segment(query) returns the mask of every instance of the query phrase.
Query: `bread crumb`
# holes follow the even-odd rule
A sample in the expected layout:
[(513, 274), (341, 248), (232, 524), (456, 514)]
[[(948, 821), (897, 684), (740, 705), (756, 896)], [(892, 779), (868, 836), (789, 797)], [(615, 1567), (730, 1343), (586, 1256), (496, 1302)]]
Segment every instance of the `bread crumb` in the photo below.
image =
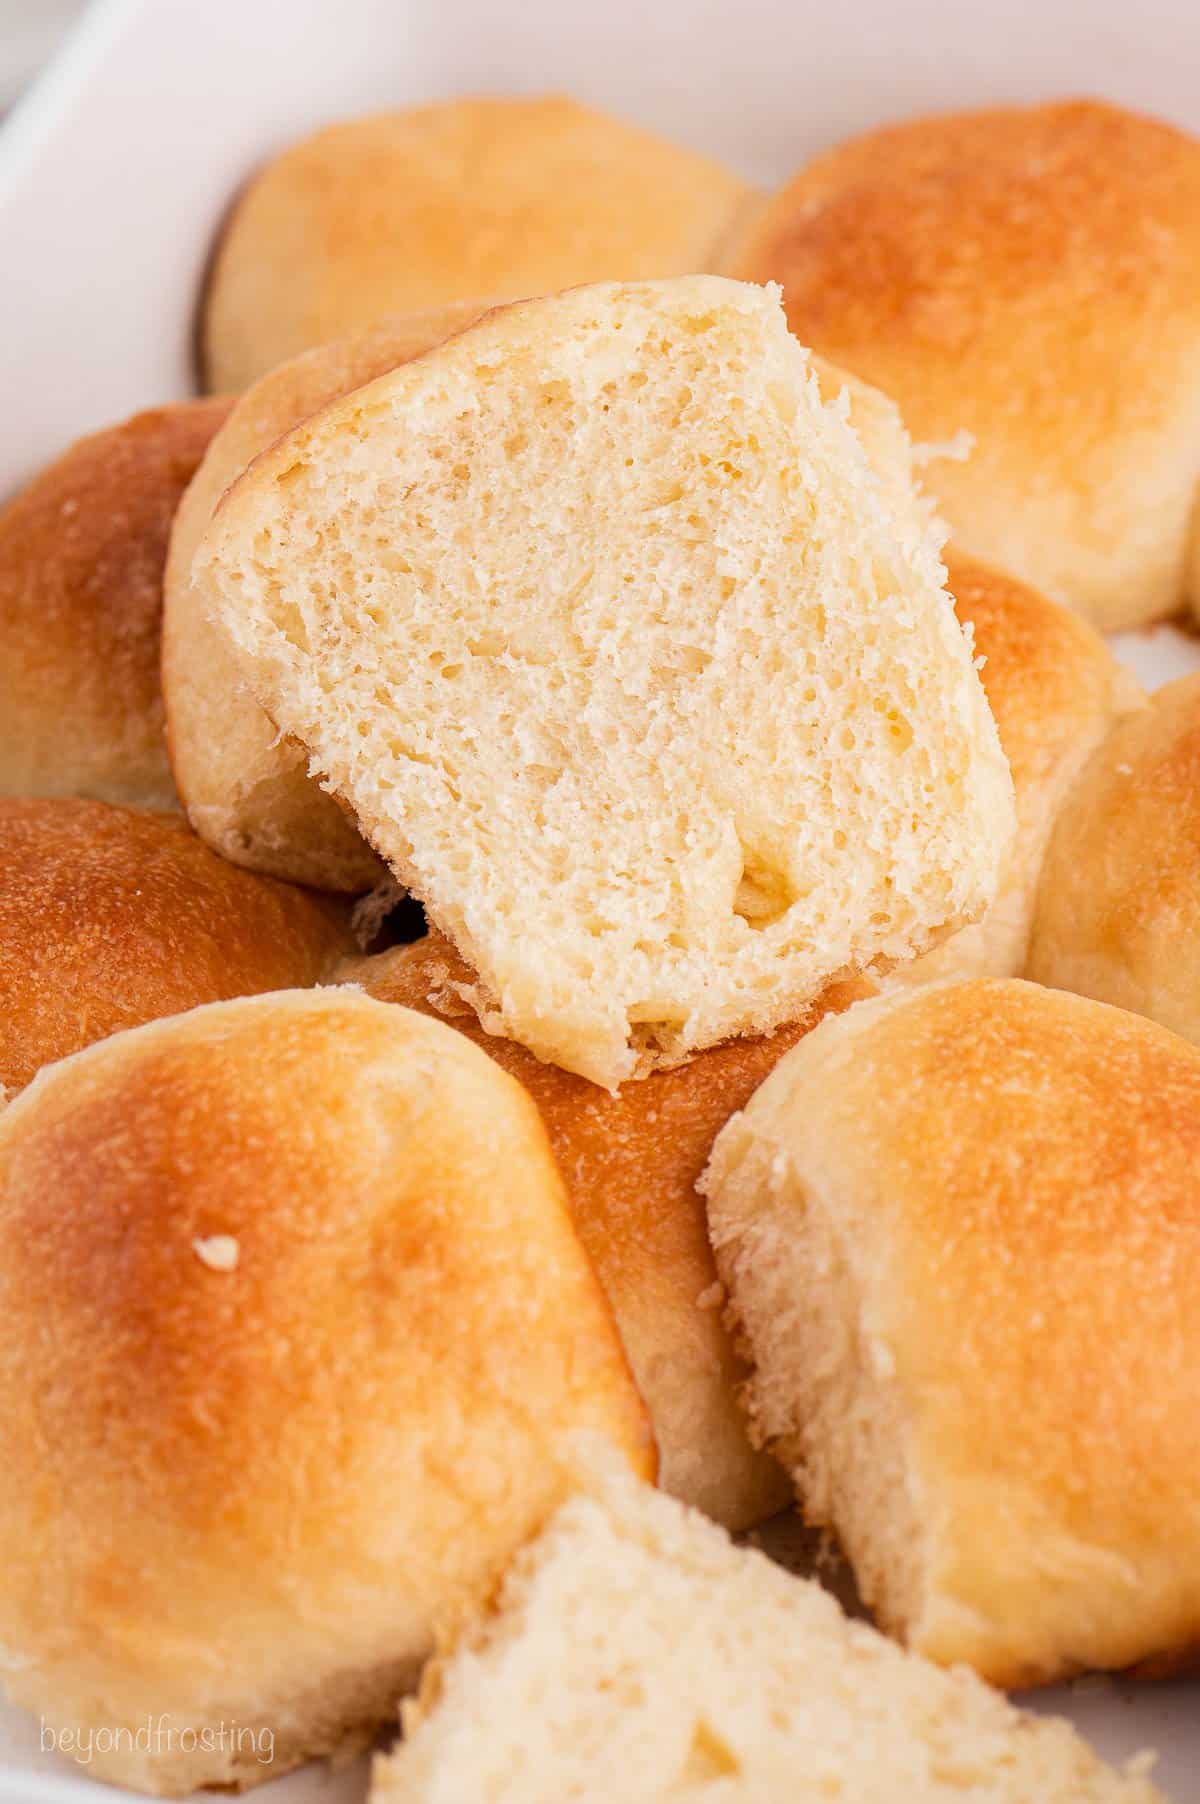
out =
[(943, 460), (961, 462), (968, 461), (976, 445), (975, 436), (965, 429), (959, 429), (949, 440), (914, 443), (912, 449), (913, 461), (917, 468), (923, 468), (930, 462)]
[(238, 1266), (240, 1249), (236, 1239), (228, 1235), (216, 1235), (192, 1239), (192, 1247), (199, 1259), (210, 1269), (221, 1272), (231, 1272)]
[(718, 1308), (723, 1305), (725, 1298), (725, 1291), (722, 1282), (716, 1281), (699, 1294), (696, 1300), (696, 1307), (702, 1310)]

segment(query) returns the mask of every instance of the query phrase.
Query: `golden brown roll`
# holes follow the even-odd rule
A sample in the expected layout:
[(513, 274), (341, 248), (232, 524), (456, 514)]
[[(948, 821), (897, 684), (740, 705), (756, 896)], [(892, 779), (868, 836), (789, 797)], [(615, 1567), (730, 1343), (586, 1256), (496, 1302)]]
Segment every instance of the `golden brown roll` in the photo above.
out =
[(1180, 130), (1108, 105), (1086, 101), (935, 116), (873, 131), (815, 158), (748, 223), (725, 266), (743, 279), (781, 281), (790, 325), (802, 341), (894, 396), (915, 439), (942, 445), (964, 428), (977, 441), (967, 461), (939, 458), (929, 465), (928, 482), (960, 547), (1073, 605), (1106, 631), (1151, 620), (1181, 608), (1197, 577), (1186, 570), (1190, 525), (1200, 492), (1200, 143)]
[(947, 984), (867, 1003), (823, 1024), (789, 1054), (718, 1140), (704, 1182), (717, 1263), (757, 1366), (748, 1397), (759, 1433), (792, 1471), (808, 1518), (836, 1528), (866, 1601), (889, 1631), (939, 1663), (963, 1662), (1005, 1687), (1181, 1657), (1200, 1648), (1200, 1487), (1196, 1480), (1200, 1389), (1200, 1051), (1144, 1018), (1024, 982)]
[(163, 574), (171, 517), (229, 403), (217, 399), (183, 403), (146, 412), (76, 443), (0, 510), (0, 795), (82, 795), (119, 803), (168, 808), (175, 801), (164, 743), (159, 661)]
[[(473, 1602), (571, 1487), (569, 1446), (577, 1431), (610, 1440), (635, 1472), (653, 1476), (652, 1444), (608, 1308), (573, 1230), (542, 1126), (522, 1089), (459, 1035), (428, 1019), (347, 992), (324, 989), (220, 1004), (119, 1036), (48, 1071), (0, 1116), (0, 1361), (4, 1456), (0, 1463), (0, 1639), (9, 1694), (62, 1734), (94, 1731), (93, 1776), (173, 1795), (207, 1784), (250, 1785), (370, 1733), (416, 1678), (438, 1622)], [(174, 1731), (171, 1742), (130, 1743), (147, 1718)]]
[(178, 791), (194, 829), (229, 860), (273, 875), (335, 891), (363, 892), (382, 880), (386, 872), (341, 806), (309, 777), (305, 749), (281, 737), (252, 694), (228, 639), (211, 621), (212, 597), (190, 574), (193, 555), (223, 493), (257, 455), (288, 430), (334, 398), (417, 356), (480, 315), (479, 304), (463, 303), (415, 316), (390, 316), (364, 332), (306, 353), (272, 372), (241, 397), (211, 444), (180, 504), (173, 529), (165, 577), (162, 674), (171, 762)]
[(1077, 775), (1120, 715), (1140, 706), (1144, 698), (1136, 680), (1117, 663), (1102, 637), (1082, 619), (1033, 589), (952, 550), (947, 550), (948, 581), (959, 619), (973, 628), (975, 649), (982, 661), (980, 673), (1012, 773), (1018, 824), (995, 902), (981, 921), (970, 925), (919, 958), (896, 968), (888, 982), (908, 985), (942, 979), (1024, 975), (1039, 874), (1051, 830)]
[(582, 1078), (542, 1062), (518, 1044), (486, 1033), (461, 995), (473, 975), (444, 937), (432, 933), (416, 944), (342, 966), (339, 977), (362, 984), (372, 996), (445, 1019), (523, 1083), (539, 1107), (566, 1188), (577, 1229), (612, 1304), (635, 1377), (649, 1408), (659, 1448), (661, 1486), (733, 1529), (746, 1528), (784, 1505), (787, 1483), (774, 1461), (751, 1450), (735, 1393), (746, 1374), (723, 1327), (721, 1294), (705, 1231), (703, 1206), (694, 1188), (717, 1132), (821, 1012), (846, 1006), (870, 987), (848, 984), (828, 993), (808, 1022), (781, 1030), (769, 1039), (741, 1039), (696, 1056), (688, 1065), (627, 1085), (614, 1097)]
[(24, 1086), (40, 1068), (117, 1031), (202, 1004), (250, 993), (315, 984), (353, 944), (344, 910), (325, 898), (239, 870), (220, 858), (192, 834), (178, 817), (81, 800), (0, 800), (0, 1092)]
[(1149, 706), (1121, 723), (1089, 762), (1060, 814), (1042, 872), (1027, 972), (1033, 979), (1144, 1014), (1200, 1043), (1200, 674), (1172, 683), (1154, 695)]
[(472, 296), (520, 299), (591, 281), (664, 277), (708, 270), (749, 190), (740, 180), (711, 160), (561, 96), (469, 98), (333, 124), (290, 147), (259, 172), (237, 203), (221, 243), (206, 301), (204, 335), (209, 388), (239, 390), (288, 357), (393, 313), (434, 308)]

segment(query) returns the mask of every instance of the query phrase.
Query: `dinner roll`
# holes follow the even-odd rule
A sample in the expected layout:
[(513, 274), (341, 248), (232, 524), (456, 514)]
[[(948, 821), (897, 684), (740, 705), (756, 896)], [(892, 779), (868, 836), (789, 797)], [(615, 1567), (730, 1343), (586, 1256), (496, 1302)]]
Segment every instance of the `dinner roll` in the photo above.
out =
[(0, 1091), (20, 1089), (42, 1067), (114, 1032), (226, 997), (315, 983), (354, 945), (344, 911), (321, 897), (235, 869), (204, 846), (177, 817), (80, 800), (0, 800)]
[(1086, 767), (1058, 821), (1042, 874), (1028, 968), (1031, 978), (1145, 1014), (1200, 1043), (1200, 675), (1193, 674), (1157, 692), (1148, 707), (1120, 724)]
[(443, 936), (434, 933), (413, 944), (343, 965), (339, 977), (359, 983), (373, 996), (442, 1018), (473, 1040), (525, 1086), (538, 1106), (566, 1187), (577, 1230), (613, 1308), (635, 1378), (650, 1412), (659, 1453), (659, 1485), (735, 1530), (748, 1527), (783, 1507), (790, 1492), (777, 1462), (751, 1448), (735, 1391), (747, 1375), (723, 1326), (721, 1297), (696, 1184), (718, 1131), (821, 1012), (846, 1005), (868, 989), (862, 983), (825, 994), (810, 1019), (781, 1029), (769, 1039), (742, 1039), (697, 1055), (685, 1066), (655, 1074), (612, 1097), (584, 1079), (542, 1062), (516, 1042), (487, 1034), (464, 998), (474, 977)]
[(175, 802), (164, 744), (159, 659), (163, 572), (171, 515), (229, 405), (220, 399), (178, 404), (143, 413), (75, 444), (0, 510), (0, 795), (81, 796), (151, 807), (169, 807)]
[(961, 547), (1074, 606), (1107, 631), (1168, 615), (1200, 592), (1186, 570), (1189, 528), (1200, 494), (1200, 143), (1183, 131), (1105, 104), (1084, 101), (943, 115), (872, 131), (819, 156), (750, 220), (723, 268), (744, 279), (782, 281), (789, 322), (800, 339), (894, 396), (915, 439), (944, 444), (965, 428), (976, 440), (967, 461), (941, 458), (929, 463), (928, 482)]
[(921, 957), (895, 968), (886, 986), (982, 976), (1021, 976), (1025, 971), (1038, 878), (1051, 829), (1078, 773), (1119, 715), (1141, 705), (1144, 698), (1136, 680), (1116, 662), (1102, 637), (1080, 618), (1029, 587), (953, 551), (947, 551), (948, 582), (960, 621), (972, 628), (984, 686), (1012, 772), (1018, 824), (995, 901), (983, 919), (968, 926)]
[(749, 190), (716, 162), (561, 96), (468, 98), (336, 123), (291, 146), (258, 173), (238, 202), (221, 242), (205, 306), (204, 339), (209, 387), (239, 390), (288, 357), (395, 312), (434, 308), (480, 294), (513, 300), (587, 282), (666, 277), (710, 268)]
[(191, 572), (195, 551), (223, 493), (262, 450), (326, 403), (420, 354), (479, 315), (480, 306), (464, 302), (417, 316), (390, 316), (366, 331), (305, 353), (266, 376), (240, 398), (212, 442), (176, 513), (165, 574), (162, 672), (171, 762), (177, 788), (195, 831), (226, 857), (249, 868), (334, 891), (365, 892), (386, 874), (344, 809), (309, 776), (304, 748), (282, 736), (256, 700), (226, 635), (211, 622), (213, 598)]
[(838, 403), (825, 403), (772, 293), (713, 277), (626, 286), (604, 285), (498, 310), (421, 358), (334, 403), (260, 457), (223, 499), (197, 555), (197, 568), (274, 721), (303, 742), (374, 844), (480, 977), (472, 999), (486, 1025), (606, 1087), (720, 1040), (797, 1020), (827, 982), (879, 959), (904, 957), (987, 907), (1012, 827), (1011, 781), (965, 638), (943, 588), (937, 536), (895, 508)]
[(1009, 1687), (1182, 1655), (1200, 1646), (1200, 1497), (1196, 1461), (1200, 1338), (1200, 1052), (1162, 1027), (1095, 1002), (1011, 980), (942, 985), (862, 1004), (802, 1040), (719, 1137), (704, 1180), (717, 1263), (757, 1369), (747, 1396), (759, 1434), (793, 1472), (807, 1518), (836, 1528), (865, 1599), (887, 1630), (940, 1663), (964, 1662)]
[(819, 1585), (789, 1576), (757, 1552), (734, 1547), (715, 1527), (649, 1488), (615, 1478), (602, 1489), (570, 1499), (509, 1569), (494, 1614), (472, 1626), (449, 1656), (430, 1668), (419, 1700), (404, 1705), (405, 1737), (393, 1753), (377, 1761), (370, 1804), (637, 1804), (830, 1804), (963, 1804), (1154, 1804), (1144, 1756), (1121, 1774), (1102, 1764), (1065, 1721), (1025, 1716), (963, 1669), (947, 1673), (897, 1648), (863, 1623), (849, 1621)]
[[(118, 1036), (47, 1071), (0, 1116), (1, 1640), (8, 1693), (62, 1737), (94, 1731), (91, 1775), (172, 1796), (209, 1783), (244, 1787), (368, 1736), (418, 1674), (439, 1620), (473, 1603), (570, 1488), (573, 1431), (605, 1436), (637, 1472), (653, 1475), (651, 1443), (609, 1312), (564, 1208), (563, 1190), (533, 1104), (496, 1064), (440, 1023), (345, 992), (326, 989), (218, 1004)], [(148, 1719), (174, 1731), (145, 1747), (131, 1738)]]

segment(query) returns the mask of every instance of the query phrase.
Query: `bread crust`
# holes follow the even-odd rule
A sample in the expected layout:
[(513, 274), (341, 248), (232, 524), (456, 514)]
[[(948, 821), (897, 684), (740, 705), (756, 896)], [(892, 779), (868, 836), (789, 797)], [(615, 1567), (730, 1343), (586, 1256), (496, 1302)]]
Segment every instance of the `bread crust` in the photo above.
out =
[(238, 390), (304, 349), (371, 324), (385, 313), (435, 308), (480, 294), (508, 301), (602, 279), (634, 280), (700, 272), (711, 266), (750, 190), (716, 162), (559, 95), (514, 98), (469, 98), (335, 123), (290, 147), (257, 174), (238, 203), (219, 246), (205, 308), (204, 343), (209, 388)]
[(273, 1729), (272, 1760), (228, 1751), (96, 1752), (93, 1775), (173, 1794), (207, 1783), (252, 1784), (372, 1731), (416, 1677), (439, 1619), (469, 1605), (572, 1486), (568, 1441), (575, 1430), (608, 1438), (634, 1472), (653, 1477), (652, 1444), (609, 1312), (572, 1229), (538, 1115), (519, 1086), (445, 1026), (339, 989), (221, 1003), (117, 1037), (47, 1071), (0, 1116), (0, 1383), (5, 1388), (6, 1456), (0, 1478), (0, 1628), (11, 1695), (56, 1725), (135, 1724), (164, 1713), (177, 1729), (223, 1722)]
[(31, 480), (0, 512), (0, 796), (87, 796), (111, 802), (166, 808), (175, 800), (164, 744), (159, 651), (164, 566), (171, 520), (180, 497), (229, 408), (227, 401), (212, 398), (150, 410), (81, 440)]
[(354, 945), (346, 910), (330, 900), (238, 869), (211, 852), (178, 817), (82, 800), (0, 800), (0, 1089), (19, 1090), (40, 1068), (114, 1032), (202, 1004), (249, 993), (315, 984)]
[(843, 1247), (848, 1279), (838, 1332), (858, 1348), (854, 1410), (880, 1424), (876, 1458), (892, 1457), (899, 1478), (875, 1513), (831, 1512), (867, 1599), (889, 1630), (939, 1663), (963, 1661), (1000, 1686), (1034, 1685), (1082, 1672), (1178, 1661), (1200, 1646), (1200, 1492), (1195, 1479), (1200, 1340), (1194, 1303), (1200, 1281), (1200, 1052), (1163, 1028), (1127, 1012), (1019, 981), (943, 985), (866, 1004), (824, 1024), (784, 1060), (718, 1142), (706, 1184), (718, 1265), (756, 1351), (754, 1395), (761, 1423), (821, 1520), (833, 1498), (870, 1482), (870, 1468), (812, 1431), (825, 1378), (797, 1365), (788, 1320), (764, 1313), (762, 1284), (778, 1282), (799, 1309), (809, 1287), (830, 1279), (815, 1249)]
[(1120, 724), (1087, 765), (1060, 816), (1042, 874), (1029, 962), (1030, 977), (1150, 1016), (1193, 1041), (1200, 1041), (1200, 919), (1196, 916), (1200, 882), (1200, 677), (1191, 675), (1167, 686), (1152, 697), (1149, 707)]
[(1106, 631), (1170, 615), (1186, 601), (1189, 526), (1200, 490), (1200, 143), (1181, 130), (1097, 101), (935, 115), (866, 133), (812, 160), (749, 223), (724, 266), (742, 279), (781, 281), (790, 325), (802, 341), (894, 396), (915, 440), (941, 444), (965, 428), (977, 441), (969, 459), (931, 461), (927, 481), (960, 547), (1078, 608)]
[(365, 330), (306, 352), (266, 375), (237, 401), (184, 494), (175, 517), (165, 572), (162, 669), (169, 753), (176, 786), (193, 828), (224, 856), (251, 869), (332, 891), (358, 893), (381, 883), (387, 874), (344, 809), (309, 776), (305, 748), (281, 736), (255, 697), (232, 645), (212, 620), (212, 598), (203, 582), (191, 577), (194, 553), (224, 492), (262, 451), (325, 404), (421, 354), (480, 315), (481, 305), (465, 301), (417, 315), (391, 314)]
[(1035, 590), (949, 547), (946, 552), (947, 580), (960, 621), (972, 630), (981, 677), (1013, 778), (1018, 823), (995, 900), (985, 916), (916, 959), (895, 968), (883, 985), (905, 986), (942, 980), (1025, 975), (1039, 876), (1052, 830), (1079, 774), (1120, 717), (1143, 706), (1145, 697), (1134, 677), (1119, 664), (1101, 636), (1080, 617)]
[(537, 1104), (566, 1187), (577, 1230), (611, 1302), (636, 1379), (649, 1407), (659, 1449), (661, 1486), (735, 1531), (749, 1527), (784, 1505), (788, 1485), (774, 1461), (752, 1450), (736, 1394), (747, 1373), (733, 1351), (722, 1322), (723, 1297), (709, 1247), (702, 1202), (694, 1188), (717, 1133), (784, 1054), (821, 1016), (873, 991), (865, 981), (838, 986), (823, 996), (806, 1019), (765, 1038), (739, 1040), (697, 1055), (686, 1066), (654, 1074), (612, 1096), (582, 1078), (543, 1062), (517, 1043), (485, 1032), (463, 995), (472, 988), (473, 974), (445, 937), (434, 932), (413, 945), (343, 965), (338, 980), (359, 983), (373, 996), (446, 1020), (522, 1083)]

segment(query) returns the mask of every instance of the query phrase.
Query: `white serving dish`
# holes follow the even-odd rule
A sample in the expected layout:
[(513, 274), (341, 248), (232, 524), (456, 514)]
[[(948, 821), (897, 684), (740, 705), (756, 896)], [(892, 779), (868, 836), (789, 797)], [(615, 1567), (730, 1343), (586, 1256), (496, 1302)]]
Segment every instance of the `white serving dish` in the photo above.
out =
[[(78, 434), (190, 389), (196, 293), (215, 228), (232, 192), (256, 162), (293, 136), (332, 117), (466, 91), (564, 89), (724, 157), (753, 179), (778, 180), (806, 153), (852, 130), (925, 109), (1092, 91), (1200, 128), (1200, 10), (1194, 0), (884, 0), (821, 7), (785, 0), (612, 0), (588, 8), (557, 0), (501, 6), (482, 0), (96, 0), (55, 64), (0, 133), (0, 496)], [(1059, 1689), (1033, 1701), (1069, 1715), (1112, 1757), (1157, 1747), (1160, 1781), (1176, 1804), (1200, 1800), (1200, 1680), (1142, 1688), (1104, 1681)], [(94, 1785), (71, 1761), (41, 1750), (38, 1723), (0, 1705), (0, 1799), (27, 1804), (86, 1804), (127, 1795)], [(1200, 665), (1200, 644), (1163, 629), (1122, 639), (1120, 651), (1151, 686)], [(335, 1774), (316, 1767), (271, 1786), (270, 1804), (358, 1804), (366, 1792), (365, 1763)]]

